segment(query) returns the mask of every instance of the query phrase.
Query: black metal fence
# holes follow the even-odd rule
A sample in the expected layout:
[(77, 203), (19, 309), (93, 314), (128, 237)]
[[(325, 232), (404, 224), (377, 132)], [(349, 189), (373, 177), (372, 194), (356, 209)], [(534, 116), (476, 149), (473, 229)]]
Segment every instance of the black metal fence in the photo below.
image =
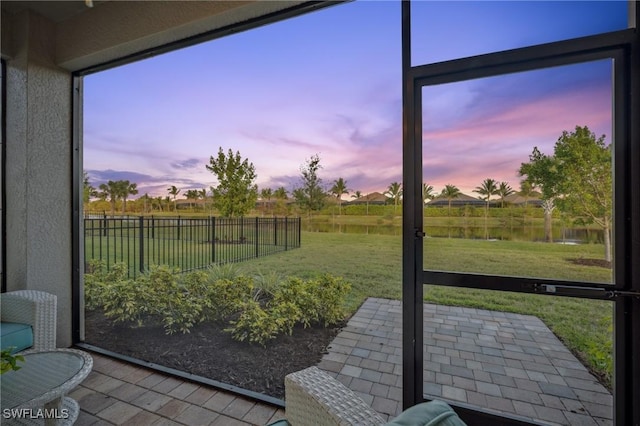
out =
[(186, 271), (205, 268), (213, 264), (237, 262), (268, 255), (300, 247), (301, 219), (284, 217), (226, 218), (210, 217), (206, 218), (160, 217), (110, 217), (104, 216), (90, 216), (84, 219), (84, 229), (85, 235), (84, 248), (86, 273), (92, 260), (103, 260), (109, 268), (113, 263), (122, 262), (129, 264), (129, 274), (135, 276), (152, 265), (168, 265)]

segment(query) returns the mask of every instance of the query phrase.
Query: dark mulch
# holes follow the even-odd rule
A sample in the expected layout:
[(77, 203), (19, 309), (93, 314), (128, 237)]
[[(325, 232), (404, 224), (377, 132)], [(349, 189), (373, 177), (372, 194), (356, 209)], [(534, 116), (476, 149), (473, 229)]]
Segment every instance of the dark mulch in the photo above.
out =
[(132, 327), (120, 324), (115, 324), (99, 311), (86, 312), (86, 343), (145, 361), (176, 369), (278, 398), (284, 398), (284, 379), (285, 375), (319, 363), (328, 346), (339, 331), (340, 327), (326, 328), (317, 326), (306, 328), (296, 327), (291, 336), (287, 335), (280, 336), (263, 347), (233, 340), (230, 334), (222, 331), (225, 326), (213, 323), (203, 323), (196, 326), (187, 334), (178, 333), (167, 336), (162, 326)]
[(568, 261), (574, 264), (584, 266), (592, 266), (606, 268), (611, 269), (612, 263), (603, 259), (581, 258), (569, 258)]

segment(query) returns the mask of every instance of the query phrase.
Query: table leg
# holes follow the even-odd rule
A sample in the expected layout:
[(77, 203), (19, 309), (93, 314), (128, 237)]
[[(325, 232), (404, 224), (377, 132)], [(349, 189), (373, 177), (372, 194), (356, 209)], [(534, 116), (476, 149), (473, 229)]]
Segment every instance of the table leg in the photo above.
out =
[(57, 398), (46, 404), (44, 408), (46, 413), (44, 422), (45, 426), (53, 426), (58, 424), (58, 419), (62, 417), (64, 414), (62, 411), (62, 396), (61, 398)]

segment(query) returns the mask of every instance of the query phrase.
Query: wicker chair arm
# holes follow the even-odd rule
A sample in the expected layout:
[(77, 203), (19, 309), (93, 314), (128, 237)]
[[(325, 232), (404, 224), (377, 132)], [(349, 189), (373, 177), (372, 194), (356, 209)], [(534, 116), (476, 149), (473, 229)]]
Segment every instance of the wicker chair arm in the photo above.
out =
[(347, 425), (382, 425), (386, 423), (382, 417), (351, 390), (325, 372), (315, 367), (311, 367), (290, 374), (285, 377), (285, 389), (286, 417), (292, 426), (302, 426), (311, 425), (324, 426)]
[(46, 292), (34, 290), (21, 290), (0, 294), (0, 309), (1, 321), (29, 324), (33, 327), (34, 342), (32, 350), (47, 350), (56, 348), (56, 320), (57, 296)]

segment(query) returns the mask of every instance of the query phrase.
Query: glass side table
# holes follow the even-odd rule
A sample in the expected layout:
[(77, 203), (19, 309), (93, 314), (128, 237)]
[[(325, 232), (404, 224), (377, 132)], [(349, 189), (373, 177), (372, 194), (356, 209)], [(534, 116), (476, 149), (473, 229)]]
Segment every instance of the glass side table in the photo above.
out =
[(23, 354), (25, 362), (18, 364), (22, 369), (3, 374), (0, 379), (0, 405), (2, 409), (2, 424), (29, 425), (35, 424), (56, 425), (72, 425), (78, 417), (79, 409), (77, 402), (65, 395), (85, 379), (92, 368), (93, 360), (89, 354), (78, 350), (70, 349), (57, 349), (48, 351), (28, 352)]

